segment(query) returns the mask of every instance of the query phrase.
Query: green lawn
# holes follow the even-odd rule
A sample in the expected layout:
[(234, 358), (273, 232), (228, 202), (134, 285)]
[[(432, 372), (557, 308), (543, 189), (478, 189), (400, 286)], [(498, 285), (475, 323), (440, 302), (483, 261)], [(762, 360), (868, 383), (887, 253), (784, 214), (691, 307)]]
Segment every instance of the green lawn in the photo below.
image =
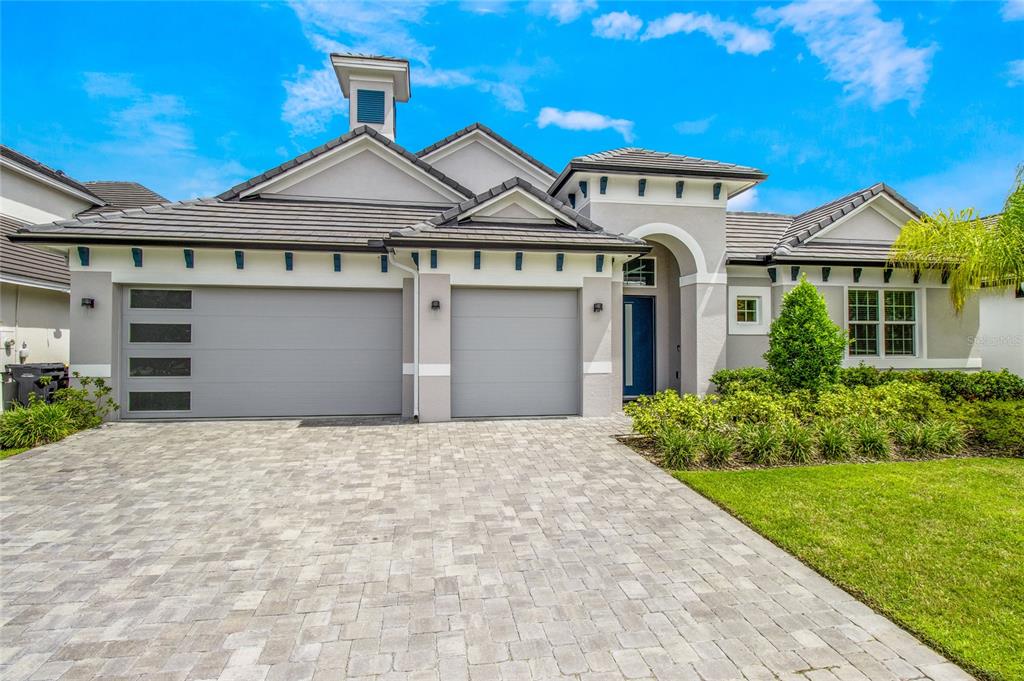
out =
[(755, 529), (978, 675), (994, 679), (1024, 679), (1024, 459), (950, 459), (926, 462), (832, 465), (740, 471), (680, 471), (674, 475), (735, 514)]
[(0, 460), (2, 460), (20, 453), (27, 451), (28, 448), (13, 448), (11, 449), (0, 449)]

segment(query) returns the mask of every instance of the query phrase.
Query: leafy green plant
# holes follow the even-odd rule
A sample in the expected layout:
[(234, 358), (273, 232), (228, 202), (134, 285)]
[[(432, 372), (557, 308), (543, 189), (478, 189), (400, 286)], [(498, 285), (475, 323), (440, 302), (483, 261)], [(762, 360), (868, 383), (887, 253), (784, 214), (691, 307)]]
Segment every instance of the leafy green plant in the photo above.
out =
[(959, 400), (1017, 400), (1024, 399), (1024, 378), (1005, 369), (997, 372), (984, 370), (974, 372), (958, 371), (923, 370), (900, 371), (891, 369), (883, 370), (861, 364), (856, 367), (841, 369), (839, 375), (839, 382), (843, 385), (852, 388), (860, 386), (872, 388), (889, 383), (912, 383), (925, 384), (934, 388), (941, 398), (948, 401)]
[(702, 399), (695, 395), (689, 394), (680, 396), (676, 391), (669, 389), (650, 396), (642, 396), (626, 405), (623, 410), (632, 420), (634, 429), (638, 434), (650, 437), (657, 437), (659, 430), (668, 425), (674, 425), (686, 429), (702, 430), (721, 422), (723, 417), (721, 409), (714, 398)]
[(843, 423), (839, 421), (824, 421), (818, 425), (818, 440), (819, 450), (825, 460), (836, 461), (846, 460), (850, 457), (851, 449), (851, 438)]
[(887, 459), (891, 457), (892, 449), (888, 431), (881, 422), (873, 418), (859, 418), (853, 424), (855, 439), (855, 449), (861, 455), (876, 459)]
[(741, 389), (759, 393), (777, 393), (779, 389), (779, 378), (771, 369), (759, 367), (748, 367), (735, 369), (722, 369), (715, 372), (710, 379), (716, 386), (719, 393), (726, 395), (735, 390)]
[(812, 432), (806, 427), (796, 422), (785, 422), (781, 427), (780, 432), (783, 449), (789, 461), (798, 464), (805, 464), (813, 461), (815, 444)]
[(709, 430), (701, 434), (699, 441), (699, 448), (704, 460), (709, 466), (722, 467), (729, 463), (736, 448), (735, 439), (729, 431)]
[(783, 299), (780, 314), (772, 323), (769, 338), (769, 349), (764, 358), (777, 376), (783, 389), (805, 388), (819, 390), (836, 382), (848, 340), (842, 330), (830, 319), (825, 301), (814, 286), (804, 278)]
[(965, 444), (964, 430), (960, 424), (951, 419), (933, 419), (922, 424), (922, 428), (931, 431), (926, 439), (934, 445), (936, 453), (947, 454), (955, 454), (960, 452)]
[(1001, 453), (1013, 456), (1024, 456), (1024, 417), (1024, 400), (1006, 401), (978, 402), (960, 405), (957, 415), (968, 431), (971, 441), (983, 447), (996, 449)]
[(778, 424), (786, 420), (792, 420), (783, 402), (775, 396), (754, 392), (744, 389), (739, 389), (731, 392), (722, 399), (721, 407), (726, 419), (737, 424), (752, 423)]
[(663, 456), (665, 466), (670, 469), (679, 470), (692, 466), (697, 460), (697, 444), (693, 433), (674, 426), (668, 425), (659, 430), (656, 436), (657, 445)]
[(66, 406), (58, 403), (47, 403), (40, 401), (35, 401), (28, 407), (17, 406), (6, 411), (0, 416), (0, 448), (31, 448), (63, 439), (77, 430), (73, 420)]
[(781, 442), (778, 432), (773, 425), (765, 423), (744, 423), (737, 430), (737, 434), (740, 451), (748, 462), (761, 465), (775, 465), (780, 462)]
[(73, 421), (77, 430), (95, 427), (101, 424), (105, 417), (120, 408), (110, 395), (113, 389), (108, 386), (103, 378), (83, 376), (78, 372), (74, 372), (73, 376), (78, 387), (73, 386), (57, 390), (54, 395), (54, 402), (65, 406)]

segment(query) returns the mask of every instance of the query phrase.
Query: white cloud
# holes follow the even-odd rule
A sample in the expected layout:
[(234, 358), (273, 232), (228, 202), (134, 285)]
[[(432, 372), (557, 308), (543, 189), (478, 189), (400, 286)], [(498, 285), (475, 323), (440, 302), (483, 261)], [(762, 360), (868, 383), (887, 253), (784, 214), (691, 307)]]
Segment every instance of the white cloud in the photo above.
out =
[(709, 128), (716, 116), (713, 115), (705, 118), (695, 120), (678, 122), (672, 127), (680, 134), (688, 135), (705, 133)]
[(754, 209), (758, 202), (758, 188), (752, 188), (732, 198), (728, 199), (727, 205), (727, 209), (731, 211), (750, 211)]
[(1011, 21), (1024, 20), (1024, 0), (1004, 0), (1001, 10), (1001, 16), (1004, 21)]
[(130, 97), (138, 94), (139, 90), (134, 84), (132, 74), (123, 73), (85, 72), (84, 77), (84, 88), (89, 97), (93, 98), (100, 97)]
[(465, 11), (476, 14), (487, 15), (505, 14), (509, 8), (509, 2), (506, 0), (464, 0), (460, 4), (460, 8)]
[(632, 142), (634, 138), (634, 122), (629, 120), (612, 118), (598, 113), (587, 111), (565, 111), (552, 107), (545, 107), (540, 110), (536, 120), (538, 127), (544, 128), (550, 125), (568, 130), (595, 131), (610, 129), (614, 130), (620, 134), (626, 142)]
[(779, 8), (762, 8), (757, 11), (758, 18), (788, 28), (804, 38), (811, 53), (825, 65), (830, 79), (841, 84), (851, 100), (867, 98), (875, 109), (896, 100), (907, 100), (913, 109), (918, 105), (929, 77), (935, 45), (913, 48), (908, 46), (901, 20), (884, 21), (879, 15), (879, 7), (869, 0), (830, 3), (809, 1), (794, 2)]
[(1017, 85), (1024, 84), (1024, 59), (1010, 61), (1007, 65), (1007, 71), (1008, 79), (1007, 84), (1011, 87), (1016, 87)]
[(632, 40), (636, 38), (643, 25), (643, 20), (627, 11), (607, 13), (596, 18), (592, 21), (593, 35), (604, 38)]
[(301, 65), (293, 80), (284, 81), (286, 96), (281, 115), (282, 120), (290, 126), (294, 134), (306, 135), (324, 131), (334, 117), (347, 111), (347, 102), (342, 96), (335, 72), (330, 66), (310, 71)]
[(597, 0), (535, 0), (527, 6), (531, 12), (544, 15), (555, 20), (560, 24), (567, 24), (576, 21), (583, 13), (595, 10), (597, 6)]
[[(89, 96), (110, 103), (106, 116), (107, 136), (89, 144), (82, 150), (91, 173), (82, 179), (94, 178), (138, 181), (173, 200), (215, 194), (253, 174), (236, 161), (210, 157), (197, 152), (193, 128), (187, 122), (192, 113), (182, 98), (176, 95), (161, 93), (145, 93), (135, 85), (132, 74), (108, 74), (93, 72), (85, 74), (83, 88)], [(233, 134), (229, 130), (217, 139), (226, 139)]]
[(648, 23), (647, 29), (641, 38), (643, 40), (660, 39), (674, 34), (700, 32), (710, 37), (719, 45), (725, 48), (729, 54), (738, 53), (757, 55), (772, 48), (773, 42), (771, 33), (761, 28), (751, 28), (730, 20), (724, 20), (707, 13), (702, 14), (688, 13), (673, 13)]
[(402, 2), (374, 2), (370, 0), (354, 0), (349, 2), (292, 2), (291, 6), (311, 41), (317, 44), (316, 38), (344, 35), (352, 42), (343, 46), (334, 42), (344, 51), (399, 56), (426, 63), (429, 59), (432, 48), (425, 45), (412, 36), (410, 28), (421, 22), (430, 3), (426, 0), (406, 0)]

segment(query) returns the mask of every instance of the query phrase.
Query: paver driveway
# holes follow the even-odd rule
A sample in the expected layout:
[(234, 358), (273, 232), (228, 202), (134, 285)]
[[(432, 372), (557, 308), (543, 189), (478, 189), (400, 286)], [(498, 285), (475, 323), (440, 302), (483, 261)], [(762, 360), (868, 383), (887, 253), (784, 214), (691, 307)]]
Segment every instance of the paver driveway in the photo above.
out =
[(628, 427), (622, 418), (411, 425), (303, 425), (296, 421), (117, 424), (2, 463), (2, 667), (4, 678), (76, 681), (100, 677), (156, 680), (291, 681), (352, 678), (409, 679), (864, 679), (964, 678), (963, 672), (611, 438)]

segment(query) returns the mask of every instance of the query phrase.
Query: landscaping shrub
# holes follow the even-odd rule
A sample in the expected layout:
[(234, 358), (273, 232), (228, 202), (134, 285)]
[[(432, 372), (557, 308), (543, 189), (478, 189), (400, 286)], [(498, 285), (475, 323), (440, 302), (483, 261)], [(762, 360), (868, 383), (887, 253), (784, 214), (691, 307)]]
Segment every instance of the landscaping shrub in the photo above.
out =
[(818, 443), (821, 454), (826, 460), (839, 461), (849, 459), (851, 451), (851, 438), (841, 421), (824, 421), (818, 425)]
[(54, 392), (54, 402), (46, 403), (31, 395), (28, 407), (17, 406), (0, 414), (0, 448), (30, 448), (58, 441), (77, 431), (98, 426), (106, 415), (119, 407), (109, 396), (111, 389), (102, 378), (82, 377), (76, 372), (74, 376), (80, 387), (63, 388)]
[(952, 419), (936, 419), (924, 422), (923, 427), (932, 429), (932, 438), (936, 445), (936, 453), (947, 454), (957, 454), (962, 450), (965, 444), (964, 432), (962, 426)]
[(854, 422), (853, 427), (855, 439), (855, 450), (861, 455), (876, 459), (886, 459), (890, 457), (892, 450), (887, 429), (876, 418), (862, 417)]
[(1004, 369), (998, 372), (983, 370), (975, 372), (928, 370), (899, 371), (890, 369), (882, 370), (861, 364), (857, 367), (841, 369), (839, 373), (839, 383), (849, 387), (873, 387), (893, 382), (906, 383), (923, 383), (933, 386), (944, 400), (1017, 400), (1024, 399), (1024, 378)]
[(785, 421), (792, 419), (781, 400), (776, 397), (743, 389), (732, 391), (722, 399), (720, 406), (725, 418), (737, 424), (749, 423), (770, 424), (780, 424)]
[(772, 323), (769, 336), (769, 349), (764, 358), (778, 378), (780, 387), (784, 389), (805, 389), (820, 390), (836, 382), (844, 353), (849, 341), (844, 333), (829, 317), (825, 301), (814, 286), (802, 277), (800, 283), (783, 298), (780, 314)]
[(693, 433), (674, 426), (665, 426), (656, 435), (658, 446), (664, 457), (665, 466), (671, 469), (684, 469), (696, 462), (697, 456), (695, 437)]
[(971, 440), (985, 447), (995, 448), (1006, 454), (1013, 456), (1024, 456), (1024, 403), (1024, 399), (1014, 401), (1001, 401), (979, 402), (962, 405), (957, 415), (968, 430)]
[(894, 429), (894, 437), (905, 455), (920, 458), (941, 454), (951, 454), (960, 451), (965, 443), (962, 429), (955, 421), (948, 419), (931, 419), (920, 423), (915, 423), (898, 422)]
[(662, 427), (670, 424), (686, 429), (703, 430), (722, 421), (722, 411), (716, 401), (711, 399), (702, 399), (695, 395), (689, 394), (680, 396), (676, 391), (670, 389), (648, 396), (642, 396), (626, 405), (623, 410), (633, 421), (634, 431), (648, 437), (656, 437)]
[(716, 385), (719, 393), (726, 395), (735, 390), (741, 389), (761, 393), (767, 392), (776, 393), (780, 390), (778, 378), (774, 372), (768, 368), (754, 367), (735, 369), (721, 369), (714, 373), (709, 380)]
[(738, 428), (737, 433), (739, 444), (739, 449), (748, 462), (761, 465), (776, 465), (780, 460), (781, 441), (775, 425), (764, 423), (744, 423)]
[(782, 447), (789, 461), (798, 464), (806, 464), (813, 460), (814, 454), (814, 439), (810, 429), (796, 422), (791, 421), (783, 424), (780, 431)]
[(699, 448), (704, 460), (709, 466), (722, 467), (729, 463), (736, 448), (735, 438), (728, 431), (708, 430), (701, 434), (699, 441)]

